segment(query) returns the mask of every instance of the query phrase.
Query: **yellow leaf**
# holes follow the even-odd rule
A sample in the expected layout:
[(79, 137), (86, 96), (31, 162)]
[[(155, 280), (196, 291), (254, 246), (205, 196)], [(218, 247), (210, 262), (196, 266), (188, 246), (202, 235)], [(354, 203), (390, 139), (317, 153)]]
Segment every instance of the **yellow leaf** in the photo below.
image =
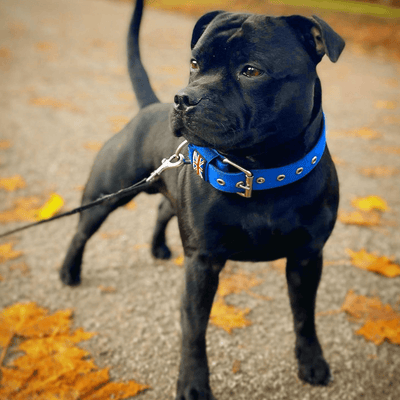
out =
[(6, 140), (0, 140), (0, 150), (2, 150), (10, 148), (12, 146), (10, 141)]
[(220, 280), (218, 289), (217, 294), (222, 297), (232, 294), (239, 293), (243, 291), (247, 291), (252, 287), (260, 285), (262, 282), (261, 280), (256, 278), (254, 274), (248, 274), (242, 271), (227, 276), (223, 276)]
[(387, 340), (392, 343), (400, 345), (400, 314), (394, 311), (392, 307), (388, 304), (384, 304), (376, 297), (369, 297), (357, 295), (352, 291), (350, 290), (347, 295), (345, 300), (342, 306), (342, 310), (346, 312), (353, 317), (359, 320), (363, 321), (364, 325), (355, 333), (363, 336), (368, 340), (378, 345)]
[(180, 255), (173, 260), (176, 265), (180, 267), (182, 267), (184, 264), (184, 255), (182, 254)]
[(94, 141), (89, 141), (91, 142), (87, 142), (84, 144), (84, 148), (88, 150), (95, 151), (97, 152), (98, 151), (103, 147), (103, 143), (102, 142)]
[(41, 207), (38, 206), (41, 202), (38, 197), (30, 197), (17, 199), (14, 203), (14, 208), (4, 211), (0, 213), (0, 223), (4, 223), (16, 221), (36, 221), (53, 216), (60, 210), (64, 203), (62, 197), (54, 193), (50, 195), (50, 199)]
[(347, 253), (350, 255), (352, 264), (357, 267), (369, 271), (378, 273), (387, 277), (391, 277), (392, 278), (400, 275), (400, 265), (395, 264), (392, 260), (385, 256), (380, 257), (375, 254), (367, 253), (364, 248), (357, 252), (347, 249)]
[(375, 107), (379, 109), (395, 109), (397, 106), (397, 102), (393, 101), (378, 100), (375, 104)]
[(213, 305), (210, 316), (210, 322), (215, 325), (223, 329), (231, 335), (233, 328), (241, 328), (252, 325), (251, 321), (246, 319), (246, 317), (250, 311), (250, 309), (241, 310), (233, 306), (228, 305), (224, 302), (223, 298), (217, 298)]
[(375, 226), (380, 225), (381, 221), (380, 214), (374, 211), (367, 212), (361, 211), (355, 211), (349, 212), (339, 211), (338, 216), (339, 221), (345, 224), (355, 225), (368, 226)]
[(127, 209), (132, 210), (136, 209), (137, 206), (134, 200), (131, 200), (131, 201), (127, 203), (127, 204), (123, 207)]
[(114, 293), (116, 292), (116, 288), (113, 286), (107, 286), (99, 285), (98, 288), (102, 293)]
[(26, 184), (24, 180), (21, 176), (17, 175), (15, 175), (15, 176), (7, 178), (1, 178), (0, 181), (0, 188), (4, 189), (8, 191), (14, 191), (17, 189), (23, 188), (27, 185)]
[(29, 104), (39, 107), (44, 107), (56, 109), (62, 109), (70, 111), (78, 112), (82, 112), (82, 110), (71, 102), (63, 100), (59, 100), (51, 97), (37, 97), (39, 98), (34, 98), (30, 99)]
[(131, 120), (127, 117), (123, 116), (112, 116), (114, 117), (109, 117), (109, 121), (111, 122), (112, 126), (112, 132), (116, 133), (120, 131), (121, 129), (125, 127), (125, 125)]
[(352, 200), (352, 205), (360, 210), (365, 211), (377, 210), (380, 211), (387, 211), (390, 209), (389, 208), (385, 200), (384, 200), (378, 196), (367, 196), (369, 197), (360, 198), (356, 198)]
[(9, 260), (15, 259), (19, 257), (24, 253), (21, 251), (16, 251), (12, 249), (15, 243), (10, 242), (0, 245), (0, 263), (2, 263), (8, 260)]
[(361, 167), (360, 172), (364, 175), (370, 177), (387, 177), (395, 175), (399, 173), (400, 171), (398, 168), (385, 166), (376, 166), (378, 167), (362, 168)]
[(381, 146), (377, 145), (379, 146), (373, 146), (371, 149), (374, 151), (387, 154), (392, 154), (399, 155), (400, 153), (400, 146)]
[(63, 198), (59, 195), (55, 193), (54, 193), (50, 195), (50, 199), (38, 210), (36, 217), (37, 220), (40, 220), (49, 218), (53, 216), (61, 209), (64, 204), (64, 202)]
[(132, 381), (127, 383), (121, 383), (111, 382), (102, 387), (91, 395), (90, 395), (84, 400), (102, 400), (107, 399), (120, 400), (125, 399), (129, 397), (135, 396), (140, 393), (150, 388), (148, 385), (142, 385)]

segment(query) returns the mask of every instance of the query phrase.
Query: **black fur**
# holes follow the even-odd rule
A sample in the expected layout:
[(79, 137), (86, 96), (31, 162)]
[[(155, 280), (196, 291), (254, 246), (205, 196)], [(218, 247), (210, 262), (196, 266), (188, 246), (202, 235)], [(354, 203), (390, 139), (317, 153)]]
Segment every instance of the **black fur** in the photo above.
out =
[[(315, 68), (325, 52), (334, 63), (344, 48), (344, 42), (327, 24), (318, 18), (311, 19), (299, 16), (273, 18), (261, 15), (237, 14), (218, 11), (204, 15), (195, 26), (191, 42), (193, 62), (188, 86), (177, 93), (172, 104), (161, 104), (152, 90), (140, 60), (138, 38), (143, 2), (139, 0), (131, 24), (128, 41), (129, 72), (142, 110), (123, 130), (107, 142), (97, 157), (83, 195), (83, 204), (128, 186), (144, 178), (160, 165), (162, 159), (173, 154), (183, 137), (193, 144), (214, 148), (244, 168), (251, 169), (279, 167), (299, 160), (314, 146), (320, 135), (322, 125), (321, 87)], [(339, 197), (337, 175), (327, 147), (321, 160), (312, 172), (297, 182), (275, 189), (253, 192), (251, 199), (220, 192), (199, 178), (189, 166), (167, 171), (157, 181), (144, 188), (149, 193), (161, 192), (165, 197), (161, 204), (152, 244), (152, 254), (159, 258), (169, 258), (170, 252), (165, 241), (165, 229), (172, 216), (177, 215), (185, 256), (186, 283), (182, 299), (181, 317), (182, 335), (182, 352), (176, 400), (212, 399), (206, 352), (205, 334), (211, 307), (218, 284), (218, 275), (227, 260), (264, 261), (287, 257), (286, 273), (296, 336), (295, 346), (300, 378), (312, 384), (325, 385), (329, 383), (330, 371), (317, 338), (314, 317), (315, 300), (323, 264), (323, 248), (335, 225)], [(122, 201), (112, 201), (82, 213), (78, 227), (61, 270), (61, 279), (65, 284), (74, 285), (80, 282), (82, 256), (86, 242), (97, 230), (110, 212), (130, 200), (133, 196)], [(249, 74), (249, 66), (256, 68), (257, 74)]]

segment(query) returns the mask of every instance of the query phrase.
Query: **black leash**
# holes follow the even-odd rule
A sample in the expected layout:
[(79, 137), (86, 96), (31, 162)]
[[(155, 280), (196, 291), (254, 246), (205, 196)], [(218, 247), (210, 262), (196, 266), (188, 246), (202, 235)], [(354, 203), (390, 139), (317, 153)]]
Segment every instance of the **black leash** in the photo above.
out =
[(36, 226), (78, 213), (116, 197), (122, 198), (129, 195), (139, 187), (146, 185), (158, 177), (164, 170), (178, 167), (187, 163), (183, 155), (178, 152), (187, 144), (186, 140), (180, 144), (175, 153), (168, 159), (163, 159), (159, 168), (152, 172), (148, 178), (145, 178), (138, 182), (126, 188), (121, 189), (117, 192), (102, 196), (96, 200), (74, 209), (58, 215), (22, 226), (4, 233), (0, 234), (0, 238), (25, 230), (32, 227)]

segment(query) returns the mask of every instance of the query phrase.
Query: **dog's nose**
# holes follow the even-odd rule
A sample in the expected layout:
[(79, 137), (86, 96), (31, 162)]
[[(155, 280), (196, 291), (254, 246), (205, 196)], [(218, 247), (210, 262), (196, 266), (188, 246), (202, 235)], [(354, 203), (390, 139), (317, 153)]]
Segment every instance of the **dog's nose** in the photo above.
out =
[(175, 109), (182, 111), (186, 111), (189, 107), (192, 107), (196, 105), (200, 102), (201, 98), (200, 99), (193, 95), (191, 95), (187, 92), (183, 90), (179, 91), (174, 97), (174, 105)]

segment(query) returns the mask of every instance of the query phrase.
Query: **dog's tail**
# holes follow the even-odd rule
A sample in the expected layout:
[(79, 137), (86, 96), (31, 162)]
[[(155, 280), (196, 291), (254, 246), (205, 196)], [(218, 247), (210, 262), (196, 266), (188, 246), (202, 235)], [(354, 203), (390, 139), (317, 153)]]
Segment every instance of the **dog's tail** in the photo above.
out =
[(159, 100), (155, 94), (150, 84), (148, 76), (142, 64), (140, 56), (139, 45), (139, 30), (142, 17), (143, 7), (144, 0), (137, 0), (131, 21), (128, 34), (128, 69), (135, 94), (140, 107), (143, 108), (153, 103), (159, 102)]

